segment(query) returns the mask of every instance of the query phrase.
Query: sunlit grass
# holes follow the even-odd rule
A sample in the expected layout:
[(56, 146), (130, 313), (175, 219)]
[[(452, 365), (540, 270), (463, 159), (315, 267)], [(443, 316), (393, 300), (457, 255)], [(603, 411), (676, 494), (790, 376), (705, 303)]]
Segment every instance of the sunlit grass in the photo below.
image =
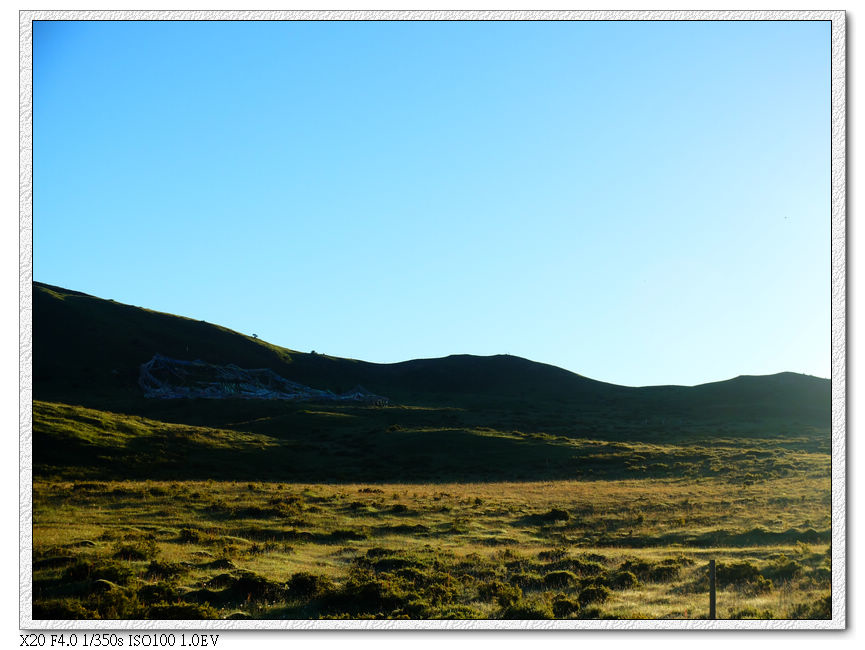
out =
[[(778, 565), (793, 573), (760, 592), (752, 583), (719, 586), (718, 615), (766, 615), (779, 618), (802, 614), (829, 593), (827, 480), (798, 478), (735, 486), (717, 479), (696, 483), (670, 480), (563, 482), (341, 485), (195, 481), (158, 481), (74, 482), (39, 480), (34, 484), (34, 602), (37, 612), (67, 611), (103, 616), (121, 611), (160, 615), (168, 611), (145, 599), (162, 597), (170, 586), (169, 602), (200, 604), (202, 614), (313, 617), (338, 614), (342, 606), (350, 616), (493, 617), (564, 611), (562, 603), (575, 602), (594, 578), (579, 573), (583, 556), (601, 564), (609, 585), (626, 560), (647, 572), (636, 586), (611, 590), (604, 602), (583, 605), (575, 616), (634, 618), (697, 618), (706, 616), (705, 566), (710, 558), (726, 564), (747, 563), (769, 575)], [(123, 585), (108, 581), (127, 609), (113, 610), (93, 591), (95, 583), (62, 579), (76, 560), (127, 567), (132, 572)], [(655, 543), (680, 530), (694, 537), (709, 531), (746, 541), (755, 529), (755, 543), (722, 546)], [(484, 584), (508, 584), (523, 584), (520, 607), (483, 600)], [(326, 577), (334, 585), (320, 594), (295, 594), (285, 587), (297, 573)], [(371, 548), (397, 554), (393, 569), (362, 569)], [(544, 575), (567, 566), (578, 582), (561, 589), (544, 587)], [(365, 610), (350, 590), (350, 584), (377, 585), (377, 595)], [(260, 595), (238, 600), (243, 576), (257, 576)], [(169, 579), (147, 569), (153, 561), (178, 569)], [(147, 558), (117, 559), (130, 544), (149, 554)], [(652, 568), (679, 561), (672, 578)], [(782, 542), (772, 542), (772, 535), (785, 535)]]

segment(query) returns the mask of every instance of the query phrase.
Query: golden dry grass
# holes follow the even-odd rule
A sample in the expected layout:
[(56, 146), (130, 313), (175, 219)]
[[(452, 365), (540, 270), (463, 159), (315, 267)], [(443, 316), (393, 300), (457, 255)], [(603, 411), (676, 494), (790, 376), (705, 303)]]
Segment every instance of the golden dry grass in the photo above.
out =
[[(88, 594), (64, 594), (61, 571), (45, 559), (61, 555), (97, 562), (113, 558), (119, 544), (154, 543), (155, 553), (146, 559), (123, 560), (136, 574), (135, 585), (159, 582), (145, 572), (150, 560), (184, 565), (185, 570), (172, 584), (187, 591), (198, 589), (226, 570), (209, 566), (215, 559), (229, 559), (234, 570), (247, 571), (281, 585), (299, 572), (323, 575), (340, 585), (369, 549), (384, 549), (414, 556), (442, 554), (449, 566), (468, 561), (488, 564), (505, 580), (505, 564), (522, 557), (540, 577), (554, 565), (538, 563), (538, 554), (558, 549), (572, 557), (596, 557), (611, 573), (627, 559), (655, 565), (671, 558), (686, 558), (674, 579), (641, 582), (637, 587), (611, 591), (608, 601), (582, 613), (619, 618), (705, 618), (708, 598), (700, 581), (710, 558), (722, 563), (748, 563), (767, 572), (780, 561), (793, 561), (799, 568), (794, 576), (761, 593), (741, 584), (719, 585), (718, 614), (722, 617), (736, 614), (790, 617), (829, 594), (828, 572), (829, 481), (812, 478), (767, 480), (742, 487), (714, 479), (693, 482), (668, 480), (582, 481), (513, 483), (340, 485), (227, 482), (83, 482), (37, 481), (34, 486), (34, 557), (48, 568), (35, 569), (35, 603), (88, 598)], [(264, 617), (281, 617), (288, 611), (320, 613), (301, 604), (267, 603), (222, 603), (221, 616), (242, 610)], [(467, 582), (459, 597), (476, 617), (496, 617), (503, 612), (496, 604), (480, 600)], [(548, 607), (556, 589), (531, 589), (525, 593), (526, 602)], [(712, 536), (728, 543), (711, 545)]]

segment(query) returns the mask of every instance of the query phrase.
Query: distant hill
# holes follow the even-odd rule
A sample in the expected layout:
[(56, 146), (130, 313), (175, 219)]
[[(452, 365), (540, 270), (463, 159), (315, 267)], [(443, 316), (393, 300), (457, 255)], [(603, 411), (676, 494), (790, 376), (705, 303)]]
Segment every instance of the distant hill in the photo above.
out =
[(242, 368), (268, 368), (291, 381), (340, 393), (359, 385), (401, 404), (453, 405), (480, 411), (519, 407), (564, 414), (585, 414), (597, 419), (662, 422), (679, 419), (773, 418), (828, 427), (831, 415), (829, 380), (791, 373), (762, 376), (747, 376), (693, 387), (671, 386), (630, 388), (593, 380), (557, 367), (507, 355), (488, 356), (457, 355), (436, 359), (417, 359), (394, 364), (380, 364), (300, 352), (267, 343), (214, 324), (124, 304), (41, 283), (33, 283), (33, 398), (107, 410), (149, 413), (154, 405), (148, 405), (138, 384), (140, 366), (156, 354), (223, 365), (232, 363)]

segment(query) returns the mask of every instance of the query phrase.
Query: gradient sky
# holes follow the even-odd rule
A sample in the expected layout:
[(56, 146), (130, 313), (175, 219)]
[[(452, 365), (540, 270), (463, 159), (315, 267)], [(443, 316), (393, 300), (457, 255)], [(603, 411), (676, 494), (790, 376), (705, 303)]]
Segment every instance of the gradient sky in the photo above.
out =
[(830, 376), (830, 22), (40, 22), (34, 28), (34, 279), (115, 300), (217, 323), (292, 349), (384, 362), (461, 353), (517, 355), (563, 367), (596, 379), (627, 385), (692, 384), (784, 370)]

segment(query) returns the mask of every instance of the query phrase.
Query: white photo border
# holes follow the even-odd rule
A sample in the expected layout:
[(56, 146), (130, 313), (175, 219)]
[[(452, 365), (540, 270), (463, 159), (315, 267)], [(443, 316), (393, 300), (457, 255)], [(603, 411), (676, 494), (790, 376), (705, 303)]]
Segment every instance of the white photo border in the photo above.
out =
[[(21, 629), (178, 630), (194, 628), (198, 630), (558, 630), (585, 629), (668, 630), (753, 630), (846, 629), (847, 538), (846, 483), (846, 281), (846, 13), (842, 11), (678, 11), (486, 11), (408, 11), (398, 10), (376, 11), (202, 11), (109, 10), (105, 11), (24, 11), (19, 11), (19, 401), (19, 622)], [(540, 21), (827, 21), (831, 23), (831, 291), (832, 509), (832, 618), (828, 620), (614, 620), (509, 621), (501, 620), (384, 620), (378, 621), (344, 620), (194, 620), (164, 621), (142, 620), (33, 620), (32, 615), (32, 338), (33, 226), (32, 196), (33, 148), (32, 101), (32, 22), (37, 20), (112, 21), (152, 20), (217, 21), (277, 20), (354, 21), (404, 20), (411, 21)]]

